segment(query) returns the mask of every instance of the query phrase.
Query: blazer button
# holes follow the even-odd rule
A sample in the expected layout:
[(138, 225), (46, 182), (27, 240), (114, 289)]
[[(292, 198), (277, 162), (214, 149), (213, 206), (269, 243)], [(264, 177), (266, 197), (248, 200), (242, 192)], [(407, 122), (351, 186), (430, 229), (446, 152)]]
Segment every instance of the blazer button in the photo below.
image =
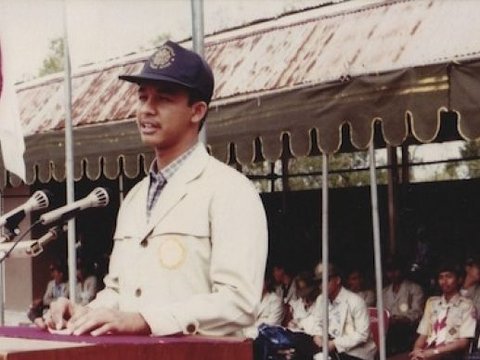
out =
[(145, 239), (141, 241), (140, 245), (145, 248), (146, 247), (148, 246), (148, 241), (149, 240)]
[(138, 287), (135, 291), (135, 295), (136, 297), (140, 297), (142, 293), (142, 290), (139, 288)]
[(196, 332), (196, 328), (195, 324), (189, 323), (191, 324), (188, 324), (186, 328), (186, 332), (190, 334), (194, 334)]

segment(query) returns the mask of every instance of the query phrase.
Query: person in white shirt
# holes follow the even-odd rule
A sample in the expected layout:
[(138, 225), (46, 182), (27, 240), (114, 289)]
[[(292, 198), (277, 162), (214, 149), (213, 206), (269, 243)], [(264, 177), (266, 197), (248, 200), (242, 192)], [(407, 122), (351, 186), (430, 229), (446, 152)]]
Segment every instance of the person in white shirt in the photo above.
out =
[(98, 288), (97, 282), (97, 278), (94, 274), (92, 267), (90, 264), (84, 261), (78, 260), (77, 263), (77, 273), (76, 296), (76, 303), (82, 305), (86, 305), (95, 298)]
[(262, 294), (262, 299), (258, 311), (255, 323), (250, 327), (244, 330), (245, 336), (249, 338), (256, 338), (258, 335), (258, 327), (263, 324), (270, 325), (281, 325), (284, 315), (284, 305), (283, 300), (275, 291), (275, 284), (270, 272), (268, 272), (265, 278)]
[[(323, 333), (322, 329), (324, 322), (322, 318), (324, 301), (328, 301), (328, 332), (329, 336), (328, 345), (328, 352), (335, 356), (341, 360), (352, 360), (356, 359), (369, 360), (373, 360), (376, 353), (376, 347), (371, 334), (369, 316), (365, 302), (361, 297), (346, 289), (342, 285), (342, 278), (337, 268), (333, 265), (329, 263), (328, 274), (329, 272), (328, 288), (328, 292), (325, 297), (322, 293), (318, 298), (315, 306), (316, 326), (314, 333), (313, 339), (316, 345), (321, 348), (323, 345)], [(324, 268), (322, 262), (315, 267), (315, 278), (321, 281)], [(322, 354), (318, 354), (313, 358), (318, 359), (322, 358)]]
[(48, 282), (42, 299), (35, 299), (29, 309), (27, 315), (30, 320), (36, 324), (41, 324), (43, 321), (42, 316), (53, 301), (61, 297), (67, 298), (69, 295), (68, 281), (67, 274), (68, 274), (66, 266), (61, 261), (57, 261), (49, 264), (49, 269), (51, 280)]
[(363, 298), (367, 306), (367, 307), (371, 307), (375, 306), (376, 300), (374, 291), (370, 289), (365, 288), (365, 281), (364, 276), (362, 271), (358, 269), (352, 269), (348, 274), (346, 278), (346, 284), (348, 289)]
[(276, 285), (276, 291), (278, 295), (282, 297), (284, 303), (287, 304), (292, 300), (297, 299), (295, 281), (294, 283), (295, 275), (294, 273), (287, 264), (277, 263), (273, 265), (273, 275)]
[(303, 331), (307, 333), (309, 332), (310, 324), (310, 319), (313, 315), (316, 300), (320, 292), (318, 284), (314, 279), (313, 274), (309, 271), (305, 271), (299, 273), (295, 278), (295, 283), (297, 299), (293, 299), (288, 303), (290, 311), (291, 318), (288, 322), (287, 327), (293, 331)]
[(410, 349), (415, 339), (415, 331), (423, 312), (424, 300), (424, 294), (422, 288), (417, 284), (405, 278), (404, 269), (405, 262), (397, 257), (391, 257), (386, 260), (385, 265), (385, 274), (390, 284), (383, 289), (383, 300), (385, 309), (390, 313), (389, 327), (386, 340), (387, 350), (387, 355), (392, 355), (398, 353), (402, 353)]

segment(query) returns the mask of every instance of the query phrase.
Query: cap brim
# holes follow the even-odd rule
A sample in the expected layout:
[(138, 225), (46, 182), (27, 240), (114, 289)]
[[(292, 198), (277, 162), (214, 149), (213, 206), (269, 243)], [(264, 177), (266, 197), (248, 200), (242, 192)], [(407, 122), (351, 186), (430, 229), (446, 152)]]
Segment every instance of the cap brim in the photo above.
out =
[(163, 82), (167, 82), (177, 84), (184, 86), (188, 88), (192, 88), (192, 86), (183, 82), (177, 80), (169, 77), (165, 76), (154, 75), (150, 76), (148, 74), (145, 74), (141, 75), (120, 75), (118, 79), (138, 84), (147, 83)]

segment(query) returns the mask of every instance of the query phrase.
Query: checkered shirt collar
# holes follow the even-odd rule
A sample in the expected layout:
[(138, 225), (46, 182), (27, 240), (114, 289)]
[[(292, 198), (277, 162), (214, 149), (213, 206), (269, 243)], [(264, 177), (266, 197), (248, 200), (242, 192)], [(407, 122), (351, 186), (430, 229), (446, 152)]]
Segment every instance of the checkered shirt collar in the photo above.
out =
[(155, 178), (158, 180), (160, 176), (164, 181), (170, 180), (177, 171), (185, 162), (194, 151), (198, 147), (199, 143), (197, 143), (191, 147), (186, 151), (174, 160), (169, 164), (159, 171), (158, 170), (156, 159), (151, 163), (149, 172), (150, 178)]

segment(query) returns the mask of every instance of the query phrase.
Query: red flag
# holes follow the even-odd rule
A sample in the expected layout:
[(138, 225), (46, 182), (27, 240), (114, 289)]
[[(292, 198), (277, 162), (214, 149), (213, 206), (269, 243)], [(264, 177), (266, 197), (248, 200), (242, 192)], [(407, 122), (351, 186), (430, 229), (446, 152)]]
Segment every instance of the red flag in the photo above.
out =
[(21, 128), (17, 95), (13, 85), (13, 81), (9, 78), (10, 73), (7, 67), (8, 63), (6, 56), (5, 47), (3, 47), (4, 51), (2, 55), (2, 46), (0, 42), (0, 142), (2, 155), (5, 168), (18, 176), (25, 182), (26, 171), (23, 156), (25, 148), (23, 133)]

